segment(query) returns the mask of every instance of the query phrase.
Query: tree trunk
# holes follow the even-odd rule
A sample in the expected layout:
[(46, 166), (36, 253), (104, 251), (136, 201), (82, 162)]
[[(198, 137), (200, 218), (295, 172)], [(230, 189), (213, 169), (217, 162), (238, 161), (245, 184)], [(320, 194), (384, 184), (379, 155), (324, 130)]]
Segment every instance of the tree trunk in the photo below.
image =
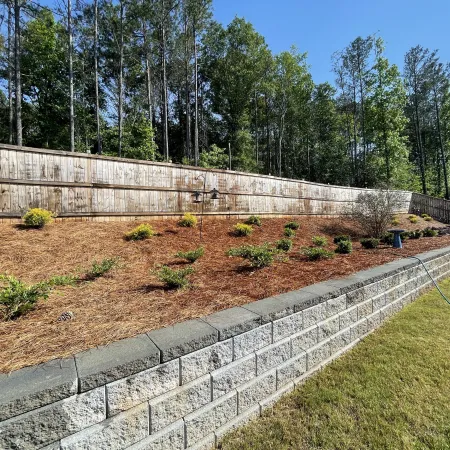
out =
[(147, 27), (145, 21), (143, 21), (143, 40), (145, 51), (146, 80), (147, 99), (148, 105), (148, 120), (153, 128), (153, 113), (152, 102), (153, 104), (152, 95), (151, 69), (150, 67), (150, 51), (147, 34)]
[(101, 155), (102, 153), (102, 143), (100, 123), (99, 87), (98, 66), (98, 0), (94, 0), (94, 66), (95, 88), (96, 117), (97, 135), (97, 153)]
[(70, 113), (69, 111), (70, 119), (70, 151), (73, 152), (75, 151), (75, 142), (74, 119), (74, 93), (73, 70), (73, 48), (72, 25), (72, 1), (68, 0), (68, 15), (67, 19), (68, 27), (68, 48), (69, 70), (69, 105)]
[(258, 132), (258, 110), (257, 97), (257, 93), (255, 89), (255, 130), (256, 158), (256, 163), (258, 168), (259, 166), (259, 146), (258, 137), (259, 139)]
[(21, 39), (20, 16), (21, 5), (20, 0), (14, 0), (14, 20), (15, 24), (14, 31), (14, 49), (15, 71), (15, 101), (16, 123), (16, 143), (18, 146), (22, 146), (22, 106), (21, 73), (20, 59), (21, 53)]
[(185, 155), (190, 161), (192, 157), (191, 152), (191, 133), (190, 98), (190, 92), (189, 69), (189, 49), (188, 26), (188, 21), (187, 12), (185, 6), (184, 28), (185, 40), (185, 97), (186, 119), (185, 151)]
[(199, 116), (198, 111), (198, 53), (196, 35), (196, 29), (194, 25), (193, 30), (194, 56), (194, 73), (195, 83), (194, 87), (195, 93), (195, 114), (194, 137), (194, 153), (195, 157), (194, 157), (196, 167), (199, 163), (199, 133), (198, 120)]
[(358, 74), (360, 91), (361, 105), (361, 126), (363, 146), (363, 160), (362, 181), (363, 187), (366, 187), (367, 182), (366, 178), (367, 174), (366, 162), (367, 152), (366, 138), (365, 129), (365, 99), (363, 85), (362, 75), (362, 71), (360, 58), (358, 55)]
[(445, 198), (449, 200), (449, 189), (448, 180), (447, 167), (444, 148), (441, 130), (440, 113), (438, 101), (437, 96), (436, 89), (433, 90), (434, 96), (434, 100), (436, 113), (437, 127), (439, 143), (441, 160), (443, 172), (445, 191)]
[(12, 10), (12, 6), (9, 2), (8, 7), (8, 17), (7, 21), (8, 35), (7, 39), (8, 41), (8, 62), (7, 60), (8, 68), (8, 99), (9, 121), (9, 128), (8, 143), (13, 145), (14, 123), (13, 98), (13, 69), (12, 65), (13, 57), (12, 32), (13, 34), (12, 18), (13, 14)]
[(119, 135), (118, 150), (118, 154), (120, 158), (122, 155), (123, 125), (123, 74), (124, 42), (123, 28), (124, 14), (124, 1), (122, 0), (120, 2), (120, 24), (119, 47), (119, 83), (118, 90), (119, 88), (118, 96), (119, 94), (118, 103), (118, 129)]
[(167, 84), (166, 61), (166, 44), (165, 21), (165, 4), (164, 0), (162, 0), (162, 5), (161, 32), (161, 53), (162, 75), (162, 82), (163, 86), (162, 93), (162, 103), (163, 137), (163, 153), (165, 161), (169, 161), (168, 129), (168, 97)]

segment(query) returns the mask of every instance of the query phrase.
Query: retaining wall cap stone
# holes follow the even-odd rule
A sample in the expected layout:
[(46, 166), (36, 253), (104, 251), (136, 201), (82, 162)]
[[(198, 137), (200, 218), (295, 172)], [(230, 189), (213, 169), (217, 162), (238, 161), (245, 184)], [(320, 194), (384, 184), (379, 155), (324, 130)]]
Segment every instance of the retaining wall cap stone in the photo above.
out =
[(233, 307), (202, 317), (204, 321), (219, 331), (219, 341), (224, 340), (234, 336), (248, 331), (261, 325), (261, 316), (247, 309), (240, 307)]
[(63, 399), (75, 394), (77, 391), (77, 375), (74, 358), (66, 358), (68, 359), (53, 360), (36, 366), (26, 367), (8, 374), (0, 374), (0, 421), (10, 418), (29, 411)]
[(147, 335), (161, 351), (161, 362), (166, 362), (184, 355), (214, 344), (218, 341), (218, 331), (208, 324), (201, 320), (194, 319), (178, 323), (172, 326), (167, 327), (151, 331)]
[(75, 359), (79, 381), (79, 391), (84, 392), (119, 379), (150, 368), (159, 364), (160, 360), (160, 351), (145, 333), (137, 336), (117, 341), (105, 346), (102, 346), (79, 353), (75, 355)]

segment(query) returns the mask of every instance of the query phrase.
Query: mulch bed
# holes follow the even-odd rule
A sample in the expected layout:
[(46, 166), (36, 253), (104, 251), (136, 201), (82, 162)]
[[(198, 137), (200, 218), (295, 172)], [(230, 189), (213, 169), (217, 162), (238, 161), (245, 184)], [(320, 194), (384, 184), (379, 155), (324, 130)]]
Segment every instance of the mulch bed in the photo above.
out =
[[(105, 276), (94, 281), (81, 283), (73, 287), (63, 287), (53, 291), (48, 300), (39, 302), (35, 310), (17, 320), (0, 323), (0, 372), (7, 372), (56, 358), (65, 357), (83, 350), (172, 324), (299, 288), (332, 278), (337, 278), (400, 258), (399, 251), (385, 246), (375, 250), (364, 250), (358, 242), (358, 233), (352, 224), (342, 219), (302, 217), (293, 219), (301, 222), (289, 260), (261, 270), (252, 270), (239, 258), (230, 258), (224, 254), (228, 248), (246, 244), (258, 244), (275, 241), (283, 237), (283, 228), (288, 219), (263, 219), (262, 227), (254, 227), (254, 233), (249, 237), (235, 238), (230, 232), (237, 220), (205, 218), (203, 233), (204, 256), (194, 264), (196, 271), (191, 277), (193, 288), (179, 291), (168, 290), (149, 272), (158, 264), (167, 264), (175, 268), (186, 266), (183, 262), (173, 256), (176, 252), (194, 249), (199, 243), (198, 229), (180, 228), (171, 220), (151, 222), (159, 235), (145, 241), (128, 242), (123, 239), (124, 233), (135, 227), (136, 222), (65, 222), (52, 224), (42, 230), (24, 230), (17, 226), (0, 224), (0, 273), (11, 274), (26, 282), (32, 283), (45, 280), (55, 275), (62, 275), (89, 268), (93, 260), (120, 256), (121, 266)], [(329, 236), (330, 249), (334, 249), (331, 238), (338, 234), (351, 234), (354, 238), (354, 252), (349, 255), (337, 255), (333, 260), (308, 262), (299, 251), (302, 246), (309, 246), (313, 235)], [(411, 255), (450, 245), (450, 236), (406, 241), (401, 254)], [(420, 219), (418, 224), (410, 224), (405, 216), (399, 225), (407, 230), (442, 225), (436, 222), (426, 222)], [(76, 315), (73, 320), (58, 323), (57, 318), (65, 311), (71, 311)]]

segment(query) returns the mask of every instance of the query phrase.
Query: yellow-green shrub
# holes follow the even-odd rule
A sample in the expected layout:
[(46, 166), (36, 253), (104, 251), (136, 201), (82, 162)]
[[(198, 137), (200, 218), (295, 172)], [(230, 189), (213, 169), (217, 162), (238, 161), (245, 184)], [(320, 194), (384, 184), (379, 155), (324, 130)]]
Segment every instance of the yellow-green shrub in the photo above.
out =
[(196, 226), (198, 221), (196, 217), (193, 214), (189, 213), (185, 213), (183, 216), (183, 218), (179, 220), (178, 225), (182, 227), (194, 227)]
[(22, 219), (23, 219), (25, 225), (32, 228), (42, 228), (53, 220), (54, 214), (50, 211), (44, 209), (38, 208), (32, 208), (26, 212)]
[(128, 240), (142, 240), (146, 239), (155, 235), (155, 231), (154, 231), (153, 227), (147, 224), (141, 224), (136, 227), (126, 234), (125, 237)]
[(418, 222), (418, 217), (416, 216), (410, 216), (409, 219), (410, 222), (414, 224)]
[(238, 223), (234, 226), (233, 230), (235, 235), (238, 236), (249, 236), (253, 231), (253, 227), (250, 225), (249, 225), (242, 223)]

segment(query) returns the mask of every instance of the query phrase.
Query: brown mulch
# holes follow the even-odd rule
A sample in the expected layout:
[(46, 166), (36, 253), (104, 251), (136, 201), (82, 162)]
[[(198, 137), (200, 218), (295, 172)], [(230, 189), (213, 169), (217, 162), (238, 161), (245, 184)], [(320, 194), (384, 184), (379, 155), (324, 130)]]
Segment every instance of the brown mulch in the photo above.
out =
[[(156, 264), (168, 264), (178, 268), (185, 265), (173, 256), (177, 251), (193, 249), (199, 244), (199, 229), (178, 228), (175, 221), (165, 220), (151, 222), (160, 235), (145, 241), (128, 242), (123, 239), (123, 234), (136, 226), (136, 222), (65, 222), (52, 224), (42, 230), (24, 230), (14, 225), (0, 224), (0, 273), (11, 274), (26, 282), (32, 283), (48, 279), (52, 276), (73, 273), (77, 270), (86, 271), (94, 260), (119, 256), (122, 266), (96, 281), (81, 283), (74, 287), (61, 287), (52, 292), (48, 300), (39, 302), (35, 310), (17, 320), (0, 323), (0, 372), (7, 372), (56, 358), (64, 357), (83, 350), (189, 319), (194, 318), (329, 279), (343, 277), (351, 273), (398, 259), (399, 250), (383, 247), (376, 250), (364, 250), (357, 241), (358, 233), (350, 223), (340, 219), (301, 217), (293, 219), (301, 223), (288, 262), (276, 262), (272, 267), (251, 271), (241, 259), (227, 257), (224, 252), (230, 247), (274, 241), (281, 238), (286, 219), (263, 219), (262, 228), (257, 227), (250, 237), (238, 238), (231, 235), (230, 230), (238, 220), (216, 219), (205, 218), (203, 231), (205, 256), (195, 263), (196, 272), (191, 276), (192, 288), (180, 291), (167, 290), (150, 272)], [(327, 235), (333, 250), (332, 236), (344, 233), (355, 237), (353, 254), (349, 255), (337, 255), (333, 260), (309, 262), (298, 252), (301, 247), (310, 245), (313, 235)], [(410, 255), (450, 245), (450, 236), (407, 241), (401, 254)], [(443, 225), (436, 222), (426, 222), (420, 219), (418, 224), (413, 225), (403, 216), (401, 228), (412, 229)], [(71, 311), (76, 315), (73, 320), (58, 323), (57, 319), (64, 311)]]

